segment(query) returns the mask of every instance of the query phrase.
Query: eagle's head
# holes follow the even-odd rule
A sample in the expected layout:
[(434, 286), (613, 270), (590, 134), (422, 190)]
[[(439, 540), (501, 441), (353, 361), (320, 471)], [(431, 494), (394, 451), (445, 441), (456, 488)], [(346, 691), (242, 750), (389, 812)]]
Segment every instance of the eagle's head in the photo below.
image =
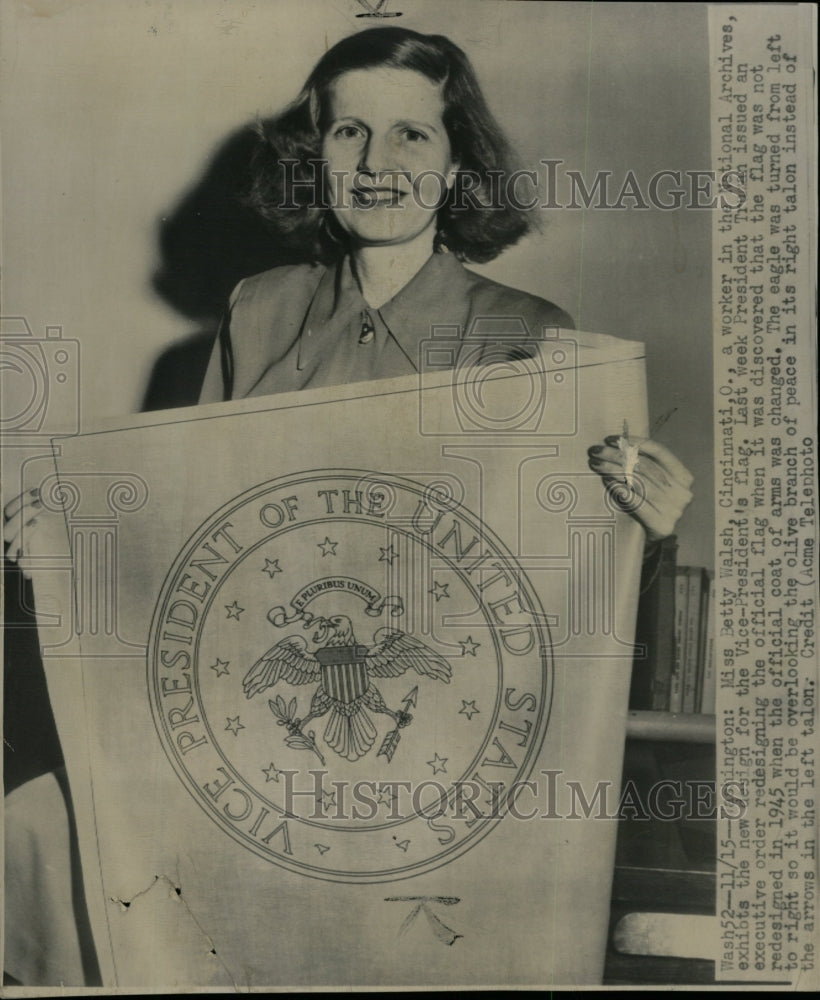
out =
[(356, 641), (353, 631), (351, 619), (343, 615), (335, 615), (328, 618), (320, 617), (313, 619), (311, 624), (315, 629), (312, 639), (319, 646), (344, 646), (355, 645)]

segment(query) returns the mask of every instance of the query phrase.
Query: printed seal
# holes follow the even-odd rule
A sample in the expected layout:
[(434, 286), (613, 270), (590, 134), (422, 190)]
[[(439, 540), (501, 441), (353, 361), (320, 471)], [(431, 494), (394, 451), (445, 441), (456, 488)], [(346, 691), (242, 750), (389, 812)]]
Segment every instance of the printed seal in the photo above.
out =
[(148, 688), (156, 730), (166, 755), (194, 800), (235, 842), (271, 862), (307, 876), (350, 883), (389, 881), (431, 871), (464, 853), (506, 818), (518, 785), (529, 776), (547, 730), (554, 672), (547, 618), (526, 575), (490, 528), (457, 501), (445, 482), (425, 484), (382, 474), (344, 470), (316, 470), (262, 483), (230, 501), (199, 527), (175, 560), (155, 607), (148, 652)]

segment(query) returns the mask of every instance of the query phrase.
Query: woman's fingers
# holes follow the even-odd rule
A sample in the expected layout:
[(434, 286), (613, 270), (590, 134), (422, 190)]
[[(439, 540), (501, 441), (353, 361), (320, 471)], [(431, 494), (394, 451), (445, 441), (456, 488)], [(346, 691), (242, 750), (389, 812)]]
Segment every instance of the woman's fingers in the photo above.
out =
[(605, 443), (593, 446), (588, 449), (588, 456), (597, 460), (613, 462), (623, 465), (623, 452), (618, 448)]
[[(4, 522), (3, 534), (6, 556), (17, 563), (23, 568), (21, 561), (25, 559), (33, 535), (36, 531), (37, 519), (44, 513), (38, 489), (31, 489), (20, 494), (7, 503), (4, 509)], [(26, 576), (30, 574), (24, 571)]]
[(22, 546), (23, 536), (28, 534), (35, 526), (42, 510), (40, 506), (35, 507), (32, 503), (18, 509), (14, 515), (8, 519), (4, 527), (4, 540), (8, 548), (8, 555), (12, 558), (17, 558), (15, 554)]
[(45, 557), (62, 554), (66, 546), (66, 531), (65, 520), (62, 514), (45, 510), (40, 502), (28, 494), (23, 496), (23, 502), (11, 502), (5, 510), (15, 510), (4, 525), (4, 538), (6, 557), (16, 563), (25, 576), (29, 578), (36, 561)]
[[(676, 483), (685, 489), (689, 489), (695, 480), (689, 471), (669, 450), (653, 441), (648, 440), (640, 444), (635, 471), (642, 474), (651, 481), (663, 486)], [(625, 464), (625, 453), (616, 445), (617, 437), (605, 438), (605, 444), (594, 446), (588, 450), (589, 457), (599, 462), (608, 462), (622, 469)]]
[(689, 490), (695, 480), (691, 473), (669, 449), (655, 441), (649, 439), (640, 443), (640, 454), (648, 456), (675, 480)]
[(4, 511), (5, 520), (9, 521), (19, 513), (24, 507), (41, 508), (41, 503), (38, 489), (33, 489), (18, 495), (6, 504)]
[[(638, 447), (638, 460), (640, 465), (658, 470), (655, 474), (656, 479), (661, 477), (676, 481), (688, 489), (693, 484), (694, 478), (691, 473), (675, 455), (666, 447), (651, 439), (639, 440)], [(608, 456), (619, 455), (623, 461), (623, 451), (618, 446), (619, 437), (615, 435), (605, 438), (605, 450)]]
[[(693, 498), (691, 492), (678, 482), (668, 479), (659, 468), (647, 462), (639, 464), (632, 474), (632, 483), (638, 482), (640, 491), (644, 494), (650, 502), (655, 502), (657, 498), (667, 495), (678, 497), (686, 504)], [(593, 470), (603, 476), (617, 480), (624, 484), (624, 467), (623, 462), (613, 459), (596, 458), (590, 458), (589, 465)]]
[(6, 549), (6, 557), (16, 563), (18, 567), (26, 578), (30, 578), (30, 568), (28, 564), (28, 558), (32, 553), (32, 548), (38, 529), (37, 518), (34, 517), (27, 521), (20, 520), (22, 512), (18, 512), (13, 521), (17, 522), (13, 531), (5, 533), (4, 541)]
[(606, 488), (618, 506), (641, 524), (646, 533), (648, 541), (657, 541), (674, 533), (678, 521), (691, 499), (691, 493), (684, 491), (674, 493), (638, 495), (625, 486), (622, 477), (614, 477), (604, 476), (603, 480)]
[(592, 446), (588, 451), (590, 468), (601, 476), (611, 496), (618, 506), (642, 524), (650, 541), (654, 541), (674, 533), (678, 520), (692, 499), (690, 488), (694, 479), (683, 464), (664, 447), (652, 441), (641, 442), (636, 451), (627, 454), (629, 447), (619, 447), (623, 440), (616, 436), (609, 436), (602, 445)]
[(624, 508), (638, 512), (641, 506), (648, 505), (661, 512), (668, 509), (681, 513), (692, 500), (692, 493), (677, 484), (661, 488), (637, 473), (633, 484), (630, 488), (624, 482), (623, 476), (602, 470), (596, 470), (603, 477), (609, 488), (616, 491), (616, 497)]

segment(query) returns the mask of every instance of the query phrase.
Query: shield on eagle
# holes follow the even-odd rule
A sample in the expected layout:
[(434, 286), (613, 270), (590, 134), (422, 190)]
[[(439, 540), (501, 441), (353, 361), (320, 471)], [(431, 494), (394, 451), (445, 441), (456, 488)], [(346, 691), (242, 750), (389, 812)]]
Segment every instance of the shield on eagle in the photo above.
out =
[(351, 646), (329, 646), (316, 650), (314, 654), (321, 666), (321, 686), (332, 699), (345, 705), (354, 704), (364, 695), (370, 684), (365, 658), (368, 652), (368, 647), (359, 645)]

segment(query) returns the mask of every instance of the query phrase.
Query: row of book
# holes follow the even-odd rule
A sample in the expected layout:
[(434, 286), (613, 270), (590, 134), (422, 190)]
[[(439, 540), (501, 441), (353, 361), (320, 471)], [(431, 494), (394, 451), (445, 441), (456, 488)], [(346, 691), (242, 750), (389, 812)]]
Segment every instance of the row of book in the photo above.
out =
[(701, 566), (677, 565), (677, 539), (673, 536), (662, 541), (645, 566), (636, 626), (636, 647), (630, 696), (630, 709), (688, 713), (714, 714), (716, 689), (715, 644), (716, 593), (713, 572)]

